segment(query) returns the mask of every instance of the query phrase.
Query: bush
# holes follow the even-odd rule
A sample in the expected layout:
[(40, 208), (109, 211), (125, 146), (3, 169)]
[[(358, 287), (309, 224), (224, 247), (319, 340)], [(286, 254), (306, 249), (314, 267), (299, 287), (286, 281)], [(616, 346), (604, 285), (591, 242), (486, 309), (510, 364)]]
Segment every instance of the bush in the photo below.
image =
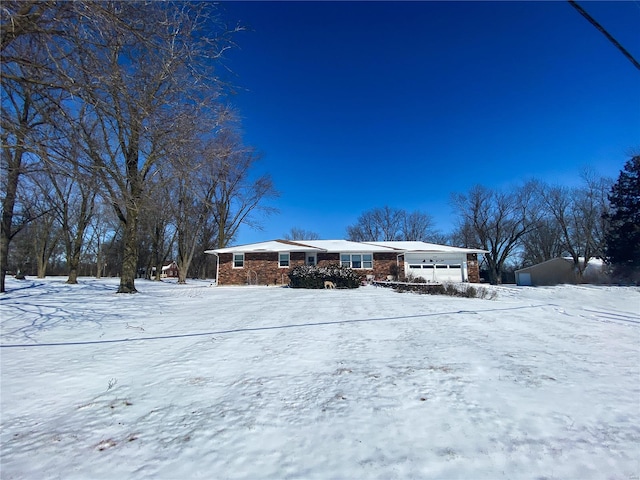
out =
[(446, 282), (442, 284), (415, 283), (409, 284), (400, 284), (393, 287), (397, 292), (413, 292), (425, 294), (453, 296), (467, 298), (494, 299), (496, 296), (496, 292), (482, 287), (478, 287), (467, 284), (453, 283)]
[(289, 272), (290, 286), (294, 288), (323, 289), (325, 280), (333, 282), (336, 288), (359, 288), (363, 277), (349, 268), (337, 264), (322, 267), (316, 266), (299, 266), (295, 267)]

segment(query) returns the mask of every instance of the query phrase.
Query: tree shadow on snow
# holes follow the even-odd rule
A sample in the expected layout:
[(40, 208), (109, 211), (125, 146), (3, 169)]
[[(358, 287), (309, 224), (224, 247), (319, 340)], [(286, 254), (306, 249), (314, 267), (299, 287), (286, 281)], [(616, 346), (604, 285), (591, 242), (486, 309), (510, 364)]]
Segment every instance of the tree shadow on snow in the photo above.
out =
[(0, 344), (0, 348), (41, 347), (93, 345), (116, 343), (135, 342), (158, 340), (166, 340), (206, 336), (219, 335), (226, 335), (238, 333), (248, 333), (266, 331), (300, 328), (317, 327), (335, 325), (374, 322), (381, 322), (401, 320), (421, 318), (434, 317), (445, 315), (470, 314), (475, 314), (489, 312), (530, 309), (550, 306), (550, 304), (543, 304), (515, 307), (497, 308), (482, 310), (462, 310), (390, 317), (315, 322), (274, 326), (252, 327), (194, 333), (128, 338), (70, 342), (42, 343), (20, 344)]

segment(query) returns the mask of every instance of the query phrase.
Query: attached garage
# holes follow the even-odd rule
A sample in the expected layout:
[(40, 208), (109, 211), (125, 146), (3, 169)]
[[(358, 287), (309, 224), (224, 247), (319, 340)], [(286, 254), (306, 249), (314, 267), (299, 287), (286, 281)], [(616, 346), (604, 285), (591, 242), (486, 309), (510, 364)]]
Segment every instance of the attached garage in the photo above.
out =
[(420, 277), (424, 279), (428, 282), (434, 282), (438, 283), (447, 282), (460, 282), (465, 281), (466, 260), (466, 256), (440, 254), (436, 255), (408, 253), (405, 256), (405, 275), (409, 278), (416, 278)]
[(479, 282), (477, 255), (487, 252), (480, 249), (461, 248), (416, 241), (396, 241), (392, 242), (370, 242), (376, 245), (385, 246), (404, 251), (404, 278), (413, 279), (421, 278), (430, 283), (457, 282)]

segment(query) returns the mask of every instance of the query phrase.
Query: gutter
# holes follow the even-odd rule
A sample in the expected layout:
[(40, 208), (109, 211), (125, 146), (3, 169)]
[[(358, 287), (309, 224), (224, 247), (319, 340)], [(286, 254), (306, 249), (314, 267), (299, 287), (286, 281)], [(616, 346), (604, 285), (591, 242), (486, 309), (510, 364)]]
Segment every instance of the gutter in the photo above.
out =
[(216, 256), (216, 287), (219, 286), (219, 265), (220, 261), (219, 260), (219, 254), (213, 251), (205, 251), (206, 254), (211, 254)]

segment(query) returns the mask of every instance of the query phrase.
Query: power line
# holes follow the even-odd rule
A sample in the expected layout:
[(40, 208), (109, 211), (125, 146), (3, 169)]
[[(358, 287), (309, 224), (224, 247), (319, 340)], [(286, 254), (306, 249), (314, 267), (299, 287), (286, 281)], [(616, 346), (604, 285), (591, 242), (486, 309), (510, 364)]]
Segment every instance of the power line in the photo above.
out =
[(619, 42), (610, 34), (592, 17), (580, 6), (573, 0), (568, 0), (569, 3), (583, 16), (602, 33), (606, 36), (609, 41), (615, 45), (632, 63), (640, 71), (640, 64)]

